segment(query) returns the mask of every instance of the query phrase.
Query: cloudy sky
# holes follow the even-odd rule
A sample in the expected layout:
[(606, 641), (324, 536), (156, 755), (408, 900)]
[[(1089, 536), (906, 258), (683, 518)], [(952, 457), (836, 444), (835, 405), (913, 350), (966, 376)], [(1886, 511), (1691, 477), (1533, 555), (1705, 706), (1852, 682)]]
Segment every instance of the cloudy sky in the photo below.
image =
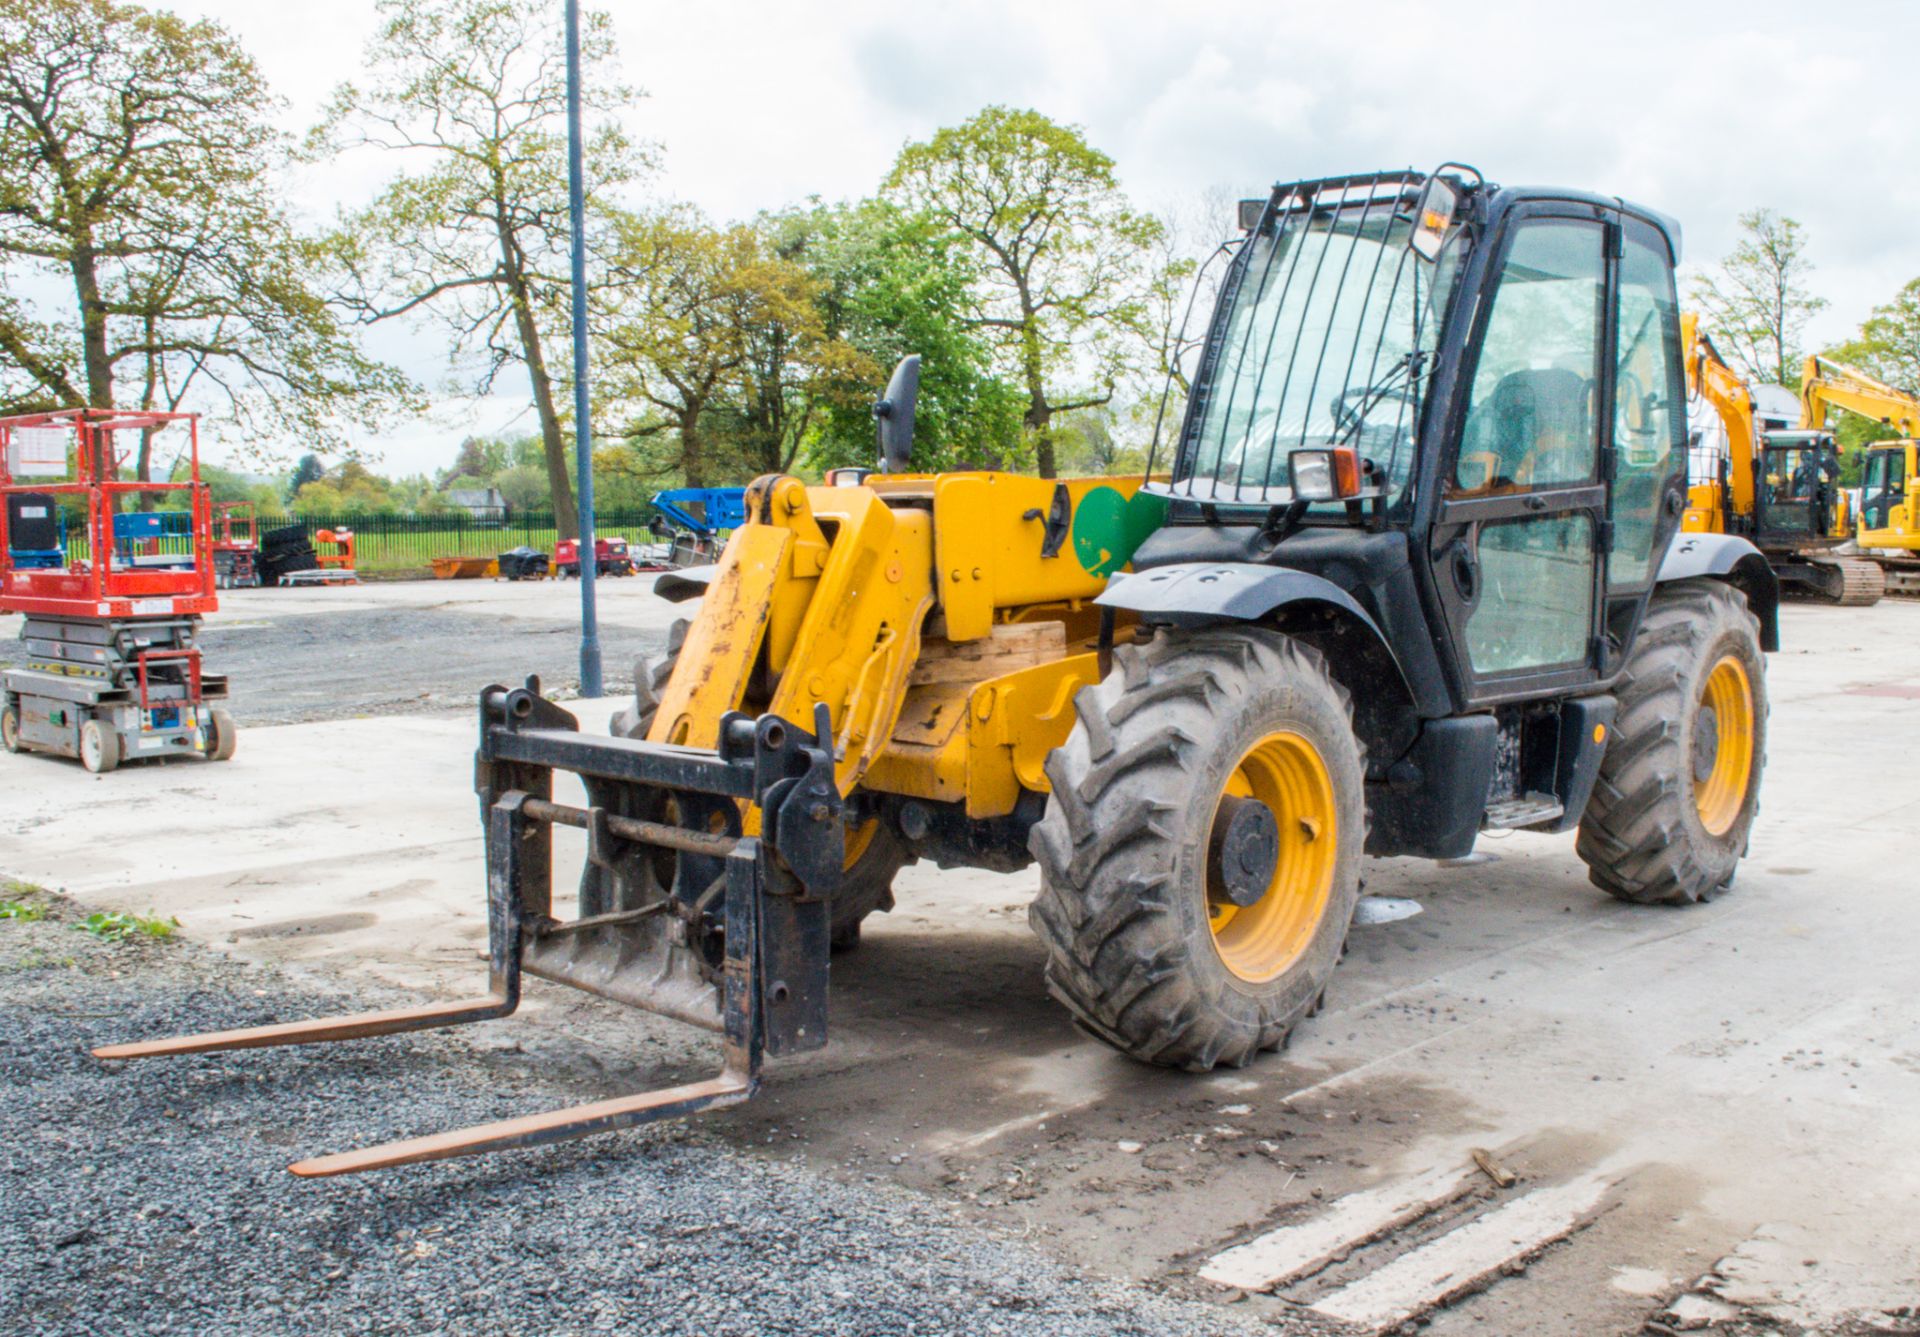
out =
[[(1385, 3), (1378, 0), (1217, 0), (1204, 6), (1068, 0), (853, 0), (720, 3), (612, 3), (626, 78), (647, 91), (630, 128), (664, 147), (664, 169), (640, 197), (687, 199), (724, 219), (817, 196), (834, 199), (870, 193), (902, 144), (995, 102), (1029, 106), (1083, 127), (1114, 158), (1137, 203), (1169, 209), (1221, 187), (1235, 195), (1261, 193), (1272, 181), (1458, 158), (1497, 181), (1563, 184), (1636, 198), (1682, 219), (1689, 261), (1709, 262), (1732, 246), (1737, 213), (1769, 204), (1807, 225), (1820, 288), (1833, 304), (1814, 327), (1816, 339), (1839, 339), (1920, 269), (1920, 122), (1900, 78), (1920, 40), (1920, 2), (1892, 0), (1682, 5), (1625, 0), (1600, 5), (1514, 0)], [(247, 0), (180, 0), (180, 12), (212, 16), (236, 31), (288, 103), (288, 128), (305, 129), (335, 82), (356, 68), (377, 19), (373, 0), (295, 6)], [(434, 422), (400, 426), (373, 446), (392, 472), (441, 466), (466, 431), (531, 431), (523, 405), (502, 397), (484, 404), (443, 405)], [(378, 186), (379, 161), (309, 170), (299, 194), (319, 214), (362, 201)], [(383, 335), (379, 350), (428, 380), (446, 376), (429, 336)]]

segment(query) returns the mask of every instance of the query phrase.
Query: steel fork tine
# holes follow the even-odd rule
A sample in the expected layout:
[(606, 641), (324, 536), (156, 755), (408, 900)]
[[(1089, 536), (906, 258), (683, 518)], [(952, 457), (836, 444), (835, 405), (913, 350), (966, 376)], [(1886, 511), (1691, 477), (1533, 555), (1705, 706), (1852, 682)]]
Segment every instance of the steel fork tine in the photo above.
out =
[(428, 1005), (197, 1034), (152, 1041), (105, 1045), (90, 1051), (99, 1059), (133, 1059), (195, 1053), (209, 1053), (251, 1048), (331, 1042), (452, 1026), (502, 1017), (514, 1011), (518, 1000), (491, 994), (485, 997)]
[(479, 1125), (473, 1127), (303, 1160), (288, 1167), (300, 1177), (328, 1177), (503, 1150), (524, 1149), (590, 1136), (742, 1102), (753, 1096), (759, 1081), (744, 1071), (731, 1065), (714, 1077), (703, 1081)]

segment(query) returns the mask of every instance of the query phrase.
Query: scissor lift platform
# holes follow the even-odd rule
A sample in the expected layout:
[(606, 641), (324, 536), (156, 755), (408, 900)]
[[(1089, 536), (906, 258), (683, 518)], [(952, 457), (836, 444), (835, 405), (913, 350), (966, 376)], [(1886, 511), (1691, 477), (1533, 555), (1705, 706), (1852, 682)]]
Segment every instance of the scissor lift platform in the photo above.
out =
[(228, 713), (213, 703), (227, 699), (226, 677), (202, 673), (194, 635), (198, 619), (76, 620), (28, 618), (22, 636), (29, 657), (24, 667), (5, 670), (0, 736), (8, 751), (28, 749), (76, 758), (94, 772), (109, 771), (124, 761), (194, 755), (217, 761), (233, 755), (236, 729)]
[[(198, 476), (197, 421), (193, 415), (88, 410), (0, 417), (0, 495), (34, 495), (50, 507), (64, 501), (84, 514), (85, 540), (63, 543), (53, 561), (22, 565), (10, 553), (9, 507), (0, 511), (0, 612), (24, 613), (25, 665), (7, 670), (0, 682), (0, 743), (10, 752), (31, 750), (78, 758), (92, 772), (110, 771), (123, 760), (192, 756), (223, 760), (235, 751), (235, 728), (229, 713), (214, 704), (227, 698), (226, 679), (204, 673), (195, 639), (202, 614), (217, 608), (210, 499)], [(192, 464), (190, 480), (176, 483), (122, 480), (114, 433), (158, 430), (176, 424), (185, 425)], [(185, 499), (185, 510), (146, 510), (154, 494)]]

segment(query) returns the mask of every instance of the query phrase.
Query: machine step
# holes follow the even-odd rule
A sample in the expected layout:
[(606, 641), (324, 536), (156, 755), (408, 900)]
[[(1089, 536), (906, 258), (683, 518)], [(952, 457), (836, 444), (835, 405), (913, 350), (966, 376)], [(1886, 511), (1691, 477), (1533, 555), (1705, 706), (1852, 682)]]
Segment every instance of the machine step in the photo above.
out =
[(1564, 805), (1554, 796), (1531, 791), (1521, 797), (1502, 800), (1488, 804), (1482, 819), (1482, 830), (1520, 829), (1543, 824), (1561, 817), (1565, 811)]

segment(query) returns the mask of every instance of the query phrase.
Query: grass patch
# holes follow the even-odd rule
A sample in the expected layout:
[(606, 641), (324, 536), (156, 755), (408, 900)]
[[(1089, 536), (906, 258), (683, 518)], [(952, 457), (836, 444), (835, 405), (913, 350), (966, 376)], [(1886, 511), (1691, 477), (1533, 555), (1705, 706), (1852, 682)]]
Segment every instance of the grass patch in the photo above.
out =
[(46, 907), (9, 899), (0, 901), (0, 920), (16, 920), (24, 922), (34, 922), (46, 919)]
[(177, 918), (162, 919), (116, 912), (95, 912), (70, 927), (110, 942), (120, 942), (135, 938), (168, 939), (175, 935), (179, 927)]

